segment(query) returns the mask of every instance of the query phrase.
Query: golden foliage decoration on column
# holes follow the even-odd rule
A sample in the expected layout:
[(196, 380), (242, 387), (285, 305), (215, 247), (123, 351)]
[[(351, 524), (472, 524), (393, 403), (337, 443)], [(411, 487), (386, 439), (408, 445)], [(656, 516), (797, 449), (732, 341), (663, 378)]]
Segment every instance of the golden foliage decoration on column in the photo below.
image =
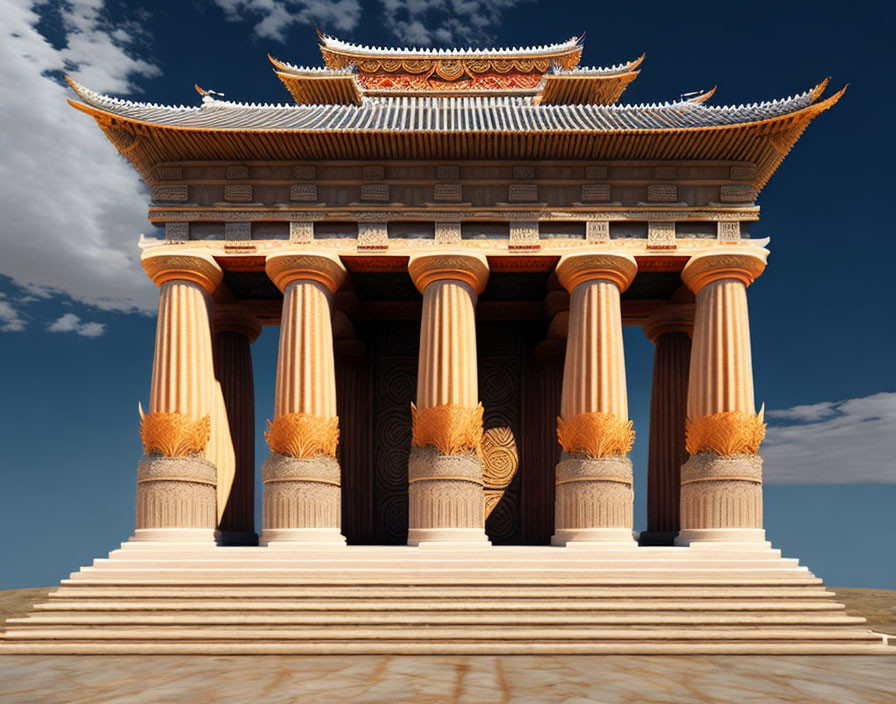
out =
[(159, 452), (166, 457), (180, 457), (204, 452), (210, 439), (211, 429), (210, 415), (195, 419), (185, 414), (177, 412), (152, 412), (144, 414), (140, 408), (141, 425), (140, 433), (146, 456)]
[(595, 458), (611, 456), (624, 456), (631, 450), (635, 437), (632, 421), (624, 419), (612, 413), (596, 412), (583, 412), (568, 420), (557, 417), (557, 438), (563, 450), (568, 453), (580, 453)]
[(765, 435), (764, 406), (757, 415), (739, 411), (728, 411), (707, 415), (693, 420), (687, 418), (685, 430), (687, 451), (691, 456), (702, 451), (710, 451), (722, 456), (730, 456), (738, 454), (756, 454)]
[(268, 428), (265, 433), (265, 438), (272, 452), (300, 459), (305, 459), (320, 455), (324, 455), (335, 458), (339, 439), (339, 417), (326, 418), (299, 412), (280, 415), (273, 421), (268, 420)]
[(479, 453), (482, 439), (483, 408), (480, 403), (474, 408), (470, 408), (449, 404), (419, 409), (412, 403), (412, 439), (414, 444), (420, 447), (432, 445), (443, 454), (450, 455), (471, 452)]

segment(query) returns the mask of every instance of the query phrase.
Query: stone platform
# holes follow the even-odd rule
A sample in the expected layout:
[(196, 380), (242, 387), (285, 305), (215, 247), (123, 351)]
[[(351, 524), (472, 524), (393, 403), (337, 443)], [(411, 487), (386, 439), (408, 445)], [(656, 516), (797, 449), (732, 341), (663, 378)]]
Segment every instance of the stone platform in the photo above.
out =
[(882, 635), (868, 630), (864, 618), (847, 615), (842, 604), (805, 568), (766, 544), (703, 544), (684, 547), (585, 546), (575, 547), (296, 546), (242, 547), (131, 542), (71, 576), (25, 617), (9, 619), (0, 638), (0, 654), (24, 653), (119, 654), (417, 654), (440, 655), (517, 654), (892, 654)]

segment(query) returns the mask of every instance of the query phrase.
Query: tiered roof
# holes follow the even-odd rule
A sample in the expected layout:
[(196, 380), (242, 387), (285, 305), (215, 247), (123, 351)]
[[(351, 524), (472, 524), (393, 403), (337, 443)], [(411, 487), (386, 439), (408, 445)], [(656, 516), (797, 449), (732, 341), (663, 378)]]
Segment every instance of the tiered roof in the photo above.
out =
[(574, 37), (564, 42), (536, 47), (485, 49), (436, 49), (371, 47), (349, 43), (319, 33), (321, 51), (326, 68), (299, 67), (269, 56), (279, 77), (299, 104), (320, 103), (360, 104), (363, 97), (384, 96), (431, 96), (498, 95), (529, 97), (547, 104), (611, 104), (616, 102), (630, 82), (639, 74), (637, 69), (644, 57), (609, 67), (579, 68), (583, 37)]

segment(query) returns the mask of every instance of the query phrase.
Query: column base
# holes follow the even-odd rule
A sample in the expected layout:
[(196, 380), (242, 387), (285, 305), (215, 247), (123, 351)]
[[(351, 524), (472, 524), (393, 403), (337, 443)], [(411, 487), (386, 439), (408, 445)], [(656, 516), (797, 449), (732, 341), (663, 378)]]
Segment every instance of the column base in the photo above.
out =
[(572, 528), (568, 529), (557, 530), (551, 538), (551, 545), (566, 547), (591, 547), (596, 546), (603, 547), (612, 546), (637, 547), (633, 530), (621, 528)]
[(756, 544), (764, 546), (771, 545), (765, 541), (765, 529), (735, 528), (711, 528), (707, 529), (682, 529), (673, 543), (678, 546), (690, 546), (695, 544), (714, 543), (737, 543)]
[(198, 528), (151, 528), (147, 529), (136, 529), (129, 542), (195, 542), (215, 544), (216, 538), (214, 529)]
[(440, 546), (449, 547), (467, 546), (478, 547), (486, 547), (492, 545), (483, 529), (469, 528), (411, 528), (408, 532), (408, 545), (420, 547), (436, 547)]
[(259, 536), (254, 532), (225, 531), (217, 530), (215, 533), (215, 538), (218, 544), (224, 546), (257, 546), (259, 543)]
[(303, 547), (317, 545), (330, 546), (346, 546), (346, 540), (338, 528), (284, 528), (280, 529), (264, 529), (260, 537), (260, 544), (264, 546), (299, 546)]
[(638, 537), (638, 544), (641, 546), (671, 546), (675, 544), (675, 540), (679, 534), (679, 531), (641, 531)]

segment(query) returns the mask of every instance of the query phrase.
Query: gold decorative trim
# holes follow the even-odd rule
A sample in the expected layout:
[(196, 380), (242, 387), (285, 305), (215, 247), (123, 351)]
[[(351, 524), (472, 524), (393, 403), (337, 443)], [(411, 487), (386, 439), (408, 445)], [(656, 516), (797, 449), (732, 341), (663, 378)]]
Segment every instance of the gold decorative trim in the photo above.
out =
[(606, 279), (616, 284), (621, 291), (625, 291), (636, 276), (638, 268), (635, 258), (630, 255), (617, 252), (604, 252), (600, 253), (576, 254), (565, 255), (561, 258), (556, 268), (556, 274), (561, 285), (570, 293), (580, 284), (589, 281), (599, 279)]
[(468, 284), (477, 295), (483, 291), (489, 276), (489, 268), (486, 258), (478, 253), (452, 253), (428, 254), (411, 256), (408, 263), (408, 271), (417, 289), (423, 293), (428, 285), (438, 280), (455, 280)]
[(611, 456), (624, 456), (631, 450), (635, 437), (632, 421), (621, 418), (615, 414), (600, 412), (583, 412), (566, 421), (561, 417), (557, 417), (557, 438), (564, 451), (571, 454), (583, 454), (596, 458)]
[(764, 407), (757, 415), (739, 411), (728, 411), (708, 415), (695, 419), (687, 419), (685, 431), (687, 452), (692, 456), (702, 451), (709, 451), (725, 457), (740, 454), (757, 454), (760, 445), (765, 436)]
[(745, 481), (757, 484), (762, 484), (761, 479), (748, 478), (741, 476), (723, 476), (712, 476), (696, 478), (680, 481), (681, 486), (702, 482), (721, 481), (736, 481), (741, 482)]
[(466, 452), (480, 452), (482, 437), (483, 408), (480, 402), (475, 408), (468, 408), (452, 404), (448, 404), (418, 409), (412, 402), (411, 406), (412, 418), (412, 441), (417, 447), (433, 446), (443, 454), (448, 455), (460, 454)]
[(767, 252), (754, 248), (749, 252), (733, 252), (729, 251), (722, 253), (711, 252), (692, 256), (687, 263), (681, 273), (682, 280), (694, 294), (711, 282), (722, 279), (735, 279), (743, 282), (745, 286), (749, 286), (765, 270)]
[(277, 417), (272, 421), (268, 420), (268, 427), (265, 433), (265, 439), (272, 452), (298, 459), (306, 459), (321, 455), (335, 458), (339, 439), (339, 417), (326, 418), (304, 413), (288, 413)]
[(178, 251), (174, 252), (166, 248), (145, 251), (141, 257), (141, 263), (145, 271), (152, 281), (158, 286), (170, 281), (189, 281), (200, 285), (210, 294), (214, 292), (223, 279), (223, 271), (211, 255), (203, 253)]
[(340, 288), (346, 276), (346, 270), (338, 256), (330, 254), (314, 253), (287, 253), (269, 254), (265, 261), (265, 270), (270, 279), (281, 291), (285, 291), (286, 286), (290, 283), (297, 280), (311, 280), (322, 284), (334, 293)]
[(195, 419), (185, 414), (177, 412), (152, 412), (144, 414), (141, 409), (140, 414), (141, 419), (140, 434), (146, 456), (159, 453), (167, 457), (181, 457), (204, 452), (210, 439), (210, 415)]

